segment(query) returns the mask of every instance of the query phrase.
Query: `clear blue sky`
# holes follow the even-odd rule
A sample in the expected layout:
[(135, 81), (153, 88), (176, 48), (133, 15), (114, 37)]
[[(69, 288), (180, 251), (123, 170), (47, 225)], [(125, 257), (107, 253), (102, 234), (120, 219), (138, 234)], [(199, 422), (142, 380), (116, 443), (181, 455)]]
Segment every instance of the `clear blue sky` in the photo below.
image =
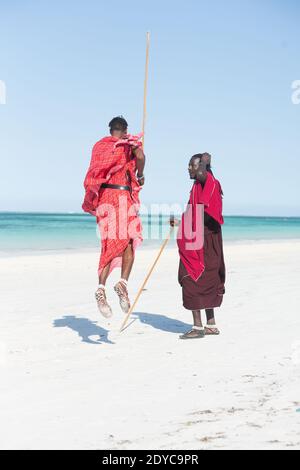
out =
[(291, 83), (300, 78), (300, 2), (289, 0), (246, 0), (126, 1), (64, 1), (0, 0), (0, 80), (5, 81), (7, 89), (7, 105), (0, 105), (0, 210), (80, 211), (83, 195), (82, 182), (88, 165), (92, 145), (107, 132), (107, 122), (115, 115), (123, 114), (130, 123), (130, 131), (139, 133), (141, 125), (146, 31), (151, 30), (151, 46), (146, 145), (147, 163), (147, 184), (142, 193), (143, 202), (186, 202), (191, 184), (186, 173), (188, 159), (192, 154), (207, 151), (212, 154), (215, 174), (222, 181), (225, 197), (225, 214), (300, 215), (300, 131), (300, 105), (291, 104)]

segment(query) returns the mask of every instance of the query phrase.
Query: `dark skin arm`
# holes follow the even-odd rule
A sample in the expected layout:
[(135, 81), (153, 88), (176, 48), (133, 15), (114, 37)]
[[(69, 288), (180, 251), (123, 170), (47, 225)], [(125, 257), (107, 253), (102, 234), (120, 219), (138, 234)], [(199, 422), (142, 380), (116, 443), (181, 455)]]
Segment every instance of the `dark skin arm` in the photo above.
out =
[(145, 181), (144, 175), (145, 161), (145, 155), (142, 149), (140, 147), (133, 150), (133, 154), (135, 155), (136, 159), (137, 175), (140, 186), (143, 186)]
[(206, 181), (207, 175), (206, 164), (203, 162), (199, 162), (199, 166), (196, 175), (197, 182), (198, 181), (202, 184), (204, 184)]
[(204, 153), (199, 163), (199, 167), (197, 171), (196, 179), (202, 184), (203, 184), (206, 182), (207, 174), (207, 168), (206, 170), (207, 165), (211, 163), (211, 158), (210, 154), (206, 153)]

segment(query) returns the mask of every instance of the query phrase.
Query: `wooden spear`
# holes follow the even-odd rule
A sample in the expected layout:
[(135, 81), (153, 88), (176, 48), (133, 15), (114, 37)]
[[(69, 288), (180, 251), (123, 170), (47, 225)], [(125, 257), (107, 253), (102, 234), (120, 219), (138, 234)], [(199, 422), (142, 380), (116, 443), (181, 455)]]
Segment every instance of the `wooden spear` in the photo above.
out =
[(171, 237), (174, 227), (171, 227), (169, 233), (167, 237), (164, 241), (156, 258), (147, 275), (142, 285), (139, 290), (134, 302), (124, 320), (120, 329), (121, 333), (124, 329), (142, 293), (153, 271), (161, 256), (163, 251), (168, 243)]
[(149, 59), (150, 39), (150, 32), (147, 32), (146, 41), (146, 56), (145, 69), (144, 90), (143, 111), (143, 118), (142, 127), (143, 136), (142, 138), (143, 146), (144, 148), (145, 140), (145, 130), (146, 126), (147, 106), (147, 95), (148, 79), (149, 63)]
[[(134, 302), (124, 320), (120, 329), (120, 332), (122, 332), (126, 326), (129, 319), (148, 281), (163, 252), (171, 237), (174, 227), (171, 227), (170, 231), (167, 237), (164, 241), (155, 260), (150, 269), (142, 285), (139, 290)], [(142, 125), (143, 137), (143, 147), (144, 149), (145, 137), (146, 118), (147, 110), (147, 91), (148, 79), (149, 59), (150, 37), (150, 33), (147, 31), (146, 50), (145, 77), (144, 84), (144, 91), (143, 114), (143, 121)]]

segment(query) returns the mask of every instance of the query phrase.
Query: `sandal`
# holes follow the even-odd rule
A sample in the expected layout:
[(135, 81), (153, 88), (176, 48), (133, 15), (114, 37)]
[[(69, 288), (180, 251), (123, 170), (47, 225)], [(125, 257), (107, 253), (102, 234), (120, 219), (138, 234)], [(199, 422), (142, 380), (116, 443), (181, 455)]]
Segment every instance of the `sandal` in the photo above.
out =
[(119, 298), (120, 308), (121, 306), (122, 311), (126, 314), (129, 312), (130, 308), (130, 302), (128, 294), (127, 285), (127, 283), (122, 280), (120, 280), (114, 287), (114, 289), (117, 294)]
[(205, 330), (203, 327), (193, 326), (193, 328), (179, 337), (181, 339), (193, 339), (204, 338), (205, 336)]
[(106, 296), (105, 289), (101, 287), (99, 288), (98, 288), (95, 294), (95, 296), (100, 313), (106, 318), (110, 318), (111, 317), (113, 313), (111, 308), (107, 301)]
[(205, 335), (220, 335), (220, 332), (217, 326), (218, 325), (206, 325), (205, 328)]

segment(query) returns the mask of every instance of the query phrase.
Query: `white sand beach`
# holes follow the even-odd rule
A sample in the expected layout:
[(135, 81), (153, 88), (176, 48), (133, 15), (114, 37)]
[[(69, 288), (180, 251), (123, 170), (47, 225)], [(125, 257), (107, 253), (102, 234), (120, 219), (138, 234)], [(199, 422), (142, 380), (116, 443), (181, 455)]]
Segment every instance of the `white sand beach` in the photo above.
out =
[[(217, 320), (222, 333), (220, 337), (207, 337), (200, 340), (180, 341), (177, 336), (191, 325), (191, 314), (182, 308), (180, 287), (177, 283), (178, 254), (173, 248), (165, 251), (139, 302), (133, 323), (120, 335), (118, 331), (123, 317), (112, 287), (119, 274), (115, 272), (108, 285), (108, 295), (115, 313), (110, 322), (99, 316), (94, 299), (98, 253), (69, 252), (34, 256), (26, 255), (2, 258), (0, 265), (1, 300), (0, 359), (1, 380), (0, 423), (0, 449), (300, 449), (300, 325), (299, 316), (300, 294), (299, 283), (300, 241), (286, 241), (254, 244), (225, 244), (225, 259), (227, 267), (226, 294), (223, 305), (217, 312)], [(131, 297), (136, 293), (157, 251), (143, 249), (138, 253), (130, 285)]]

